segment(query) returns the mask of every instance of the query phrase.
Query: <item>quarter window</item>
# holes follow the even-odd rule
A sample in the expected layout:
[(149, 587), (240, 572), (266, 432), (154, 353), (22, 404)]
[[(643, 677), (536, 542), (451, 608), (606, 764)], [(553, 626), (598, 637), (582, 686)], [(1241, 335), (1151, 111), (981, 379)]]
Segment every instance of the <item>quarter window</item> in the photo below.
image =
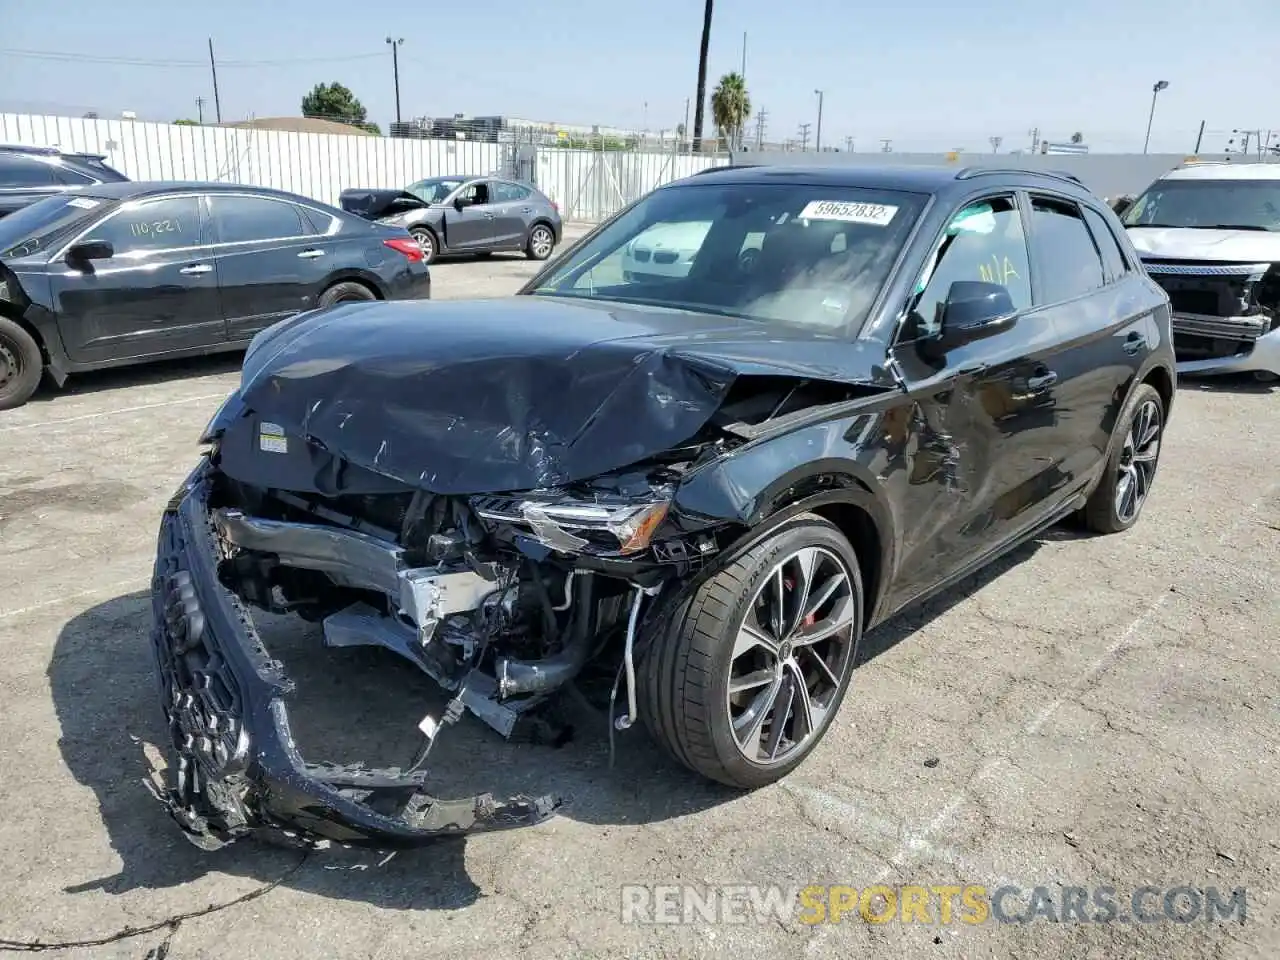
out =
[(1041, 299), (1046, 303), (1056, 303), (1079, 297), (1103, 286), (1105, 282), (1101, 257), (1078, 207), (1074, 203), (1045, 198), (1032, 198), (1033, 220), (1032, 246), (1039, 268)]
[(1095, 241), (1101, 253), (1107, 283), (1121, 279), (1128, 271), (1128, 265), (1113, 232), (1103, 217), (1094, 211), (1084, 207), (1083, 215), (1091, 230)]
[(1031, 305), (1029, 258), (1020, 213), (1013, 197), (992, 197), (967, 205), (952, 218), (937, 249), (919, 282), (903, 337), (908, 340), (935, 335), (941, 330), (941, 319), (951, 286), (955, 281), (978, 281), (999, 284), (1007, 288), (1016, 309), (1023, 310)]
[(83, 239), (95, 241), (102, 240), (112, 244), (117, 256), (131, 252), (144, 253), (155, 250), (177, 249), (196, 246), (200, 244), (200, 212), (198, 199), (193, 196), (160, 199), (127, 206), (91, 230)]
[(311, 228), (305, 227), (296, 207), (288, 202), (256, 197), (212, 195), (209, 199), (218, 243), (235, 243), (279, 239), (303, 236), (311, 233)]

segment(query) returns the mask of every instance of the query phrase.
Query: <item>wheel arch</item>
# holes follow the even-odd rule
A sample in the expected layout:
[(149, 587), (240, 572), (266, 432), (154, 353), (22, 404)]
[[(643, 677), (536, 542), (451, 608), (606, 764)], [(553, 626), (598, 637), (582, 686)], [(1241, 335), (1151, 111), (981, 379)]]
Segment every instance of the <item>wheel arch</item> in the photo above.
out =
[(343, 283), (357, 283), (369, 289), (378, 300), (387, 300), (386, 292), (379, 281), (371, 274), (352, 268), (346, 268), (335, 271), (327, 277), (321, 289), (317, 300), (336, 285)]
[(1162, 364), (1157, 364), (1146, 373), (1140, 382), (1153, 386), (1160, 395), (1163, 404), (1165, 422), (1168, 422), (1175, 393), (1176, 376), (1171, 370)]

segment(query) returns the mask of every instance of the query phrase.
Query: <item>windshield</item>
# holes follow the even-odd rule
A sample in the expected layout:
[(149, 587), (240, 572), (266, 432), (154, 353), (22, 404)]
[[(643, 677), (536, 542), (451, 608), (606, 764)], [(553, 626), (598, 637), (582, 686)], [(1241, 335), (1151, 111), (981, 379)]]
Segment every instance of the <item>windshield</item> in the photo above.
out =
[(440, 203), (451, 193), (463, 184), (464, 180), (453, 178), (434, 178), (419, 181), (409, 185), (405, 190), (428, 203)]
[(655, 191), (588, 240), (530, 293), (652, 305), (735, 316), (756, 321), (801, 326), (833, 334), (859, 330), (928, 197), (904, 192), (797, 184), (692, 184)]
[(76, 226), (100, 215), (115, 205), (115, 201), (75, 194), (71, 195), (64, 194), (47, 198), (22, 208), (0, 220), (0, 258), (17, 258), (47, 251)]
[(1121, 218), (1126, 227), (1160, 226), (1165, 227), (1210, 229), (1214, 228), (1280, 231), (1280, 179), (1260, 180), (1184, 180), (1170, 179), (1158, 181), (1140, 196)]

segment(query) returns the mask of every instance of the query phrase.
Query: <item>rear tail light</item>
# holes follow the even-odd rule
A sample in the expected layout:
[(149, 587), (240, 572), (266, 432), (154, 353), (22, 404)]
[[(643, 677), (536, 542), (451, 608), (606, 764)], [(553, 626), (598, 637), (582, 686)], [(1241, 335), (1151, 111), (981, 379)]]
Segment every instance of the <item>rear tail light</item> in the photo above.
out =
[(403, 255), (411, 262), (421, 262), (424, 258), (422, 248), (418, 241), (411, 237), (384, 239), (384, 245)]

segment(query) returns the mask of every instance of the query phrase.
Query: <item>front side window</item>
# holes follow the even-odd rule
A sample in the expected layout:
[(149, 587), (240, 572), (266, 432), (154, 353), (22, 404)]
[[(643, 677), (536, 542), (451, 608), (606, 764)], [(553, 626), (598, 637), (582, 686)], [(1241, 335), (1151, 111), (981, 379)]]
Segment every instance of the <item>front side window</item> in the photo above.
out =
[(484, 205), (491, 202), (489, 184), (482, 182), (477, 182), (469, 185), (460, 193), (459, 198), (463, 200), (466, 205), (473, 206)]
[(1201, 229), (1226, 229), (1268, 231), (1280, 231), (1280, 179), (1160, 179), (1138, 197), (1121, 218), (1126, 227), (1155, 227)]
[(106, 241), (113, 245), (116, 256), (144, 256), (153, 251), (199, 246), (201, 229), (199, 199), (193, 196), (185, 196), (125, 204), (115, 215), (105, 220), (83, 237), (82, 241)]
[(802, 327), (821, 334), (848, 335), (861, 328), (928, 198), (922, 194), (844, 186), (832, 187), (793, 183), (735, 184), (698, 183), (653, 192), (587, 240), (545, 280), (525, 293), (650, 305), (733, 316), (763, 323)]
[(1019, 210), (1013, 196), (991, 197), (966, 205), (953, 217), (919, 281), (901, 338), (911, 340), (937, 335), (941, 330), (943, 313), (952, 284), (958, 281), (978, 281), (1005, 286), (1016, 309), (1023, 310), (1031, 305), (1029, 257)]
[(448, 178), (433, 178), (412, 183), (405, 190), (428, 204), (442, 202), (454, 191), (463, 184), (462, 180)]
[(310, 233), (310, 229), (305, 229), (297, 208), (288, 202), (256, 197), (212, 195), (210, 199), (212, 217), (218, 243), (237, 243), (298, 237)]
[(1041, 301), (1048, 304), (1063, 302), (1088, 293), (1103, 286), (1106, 281), (1101, 257), (1078, 207), (1071, 202), (1039, 197), (1032, 200), (1032, 247), (1040, 269)]

